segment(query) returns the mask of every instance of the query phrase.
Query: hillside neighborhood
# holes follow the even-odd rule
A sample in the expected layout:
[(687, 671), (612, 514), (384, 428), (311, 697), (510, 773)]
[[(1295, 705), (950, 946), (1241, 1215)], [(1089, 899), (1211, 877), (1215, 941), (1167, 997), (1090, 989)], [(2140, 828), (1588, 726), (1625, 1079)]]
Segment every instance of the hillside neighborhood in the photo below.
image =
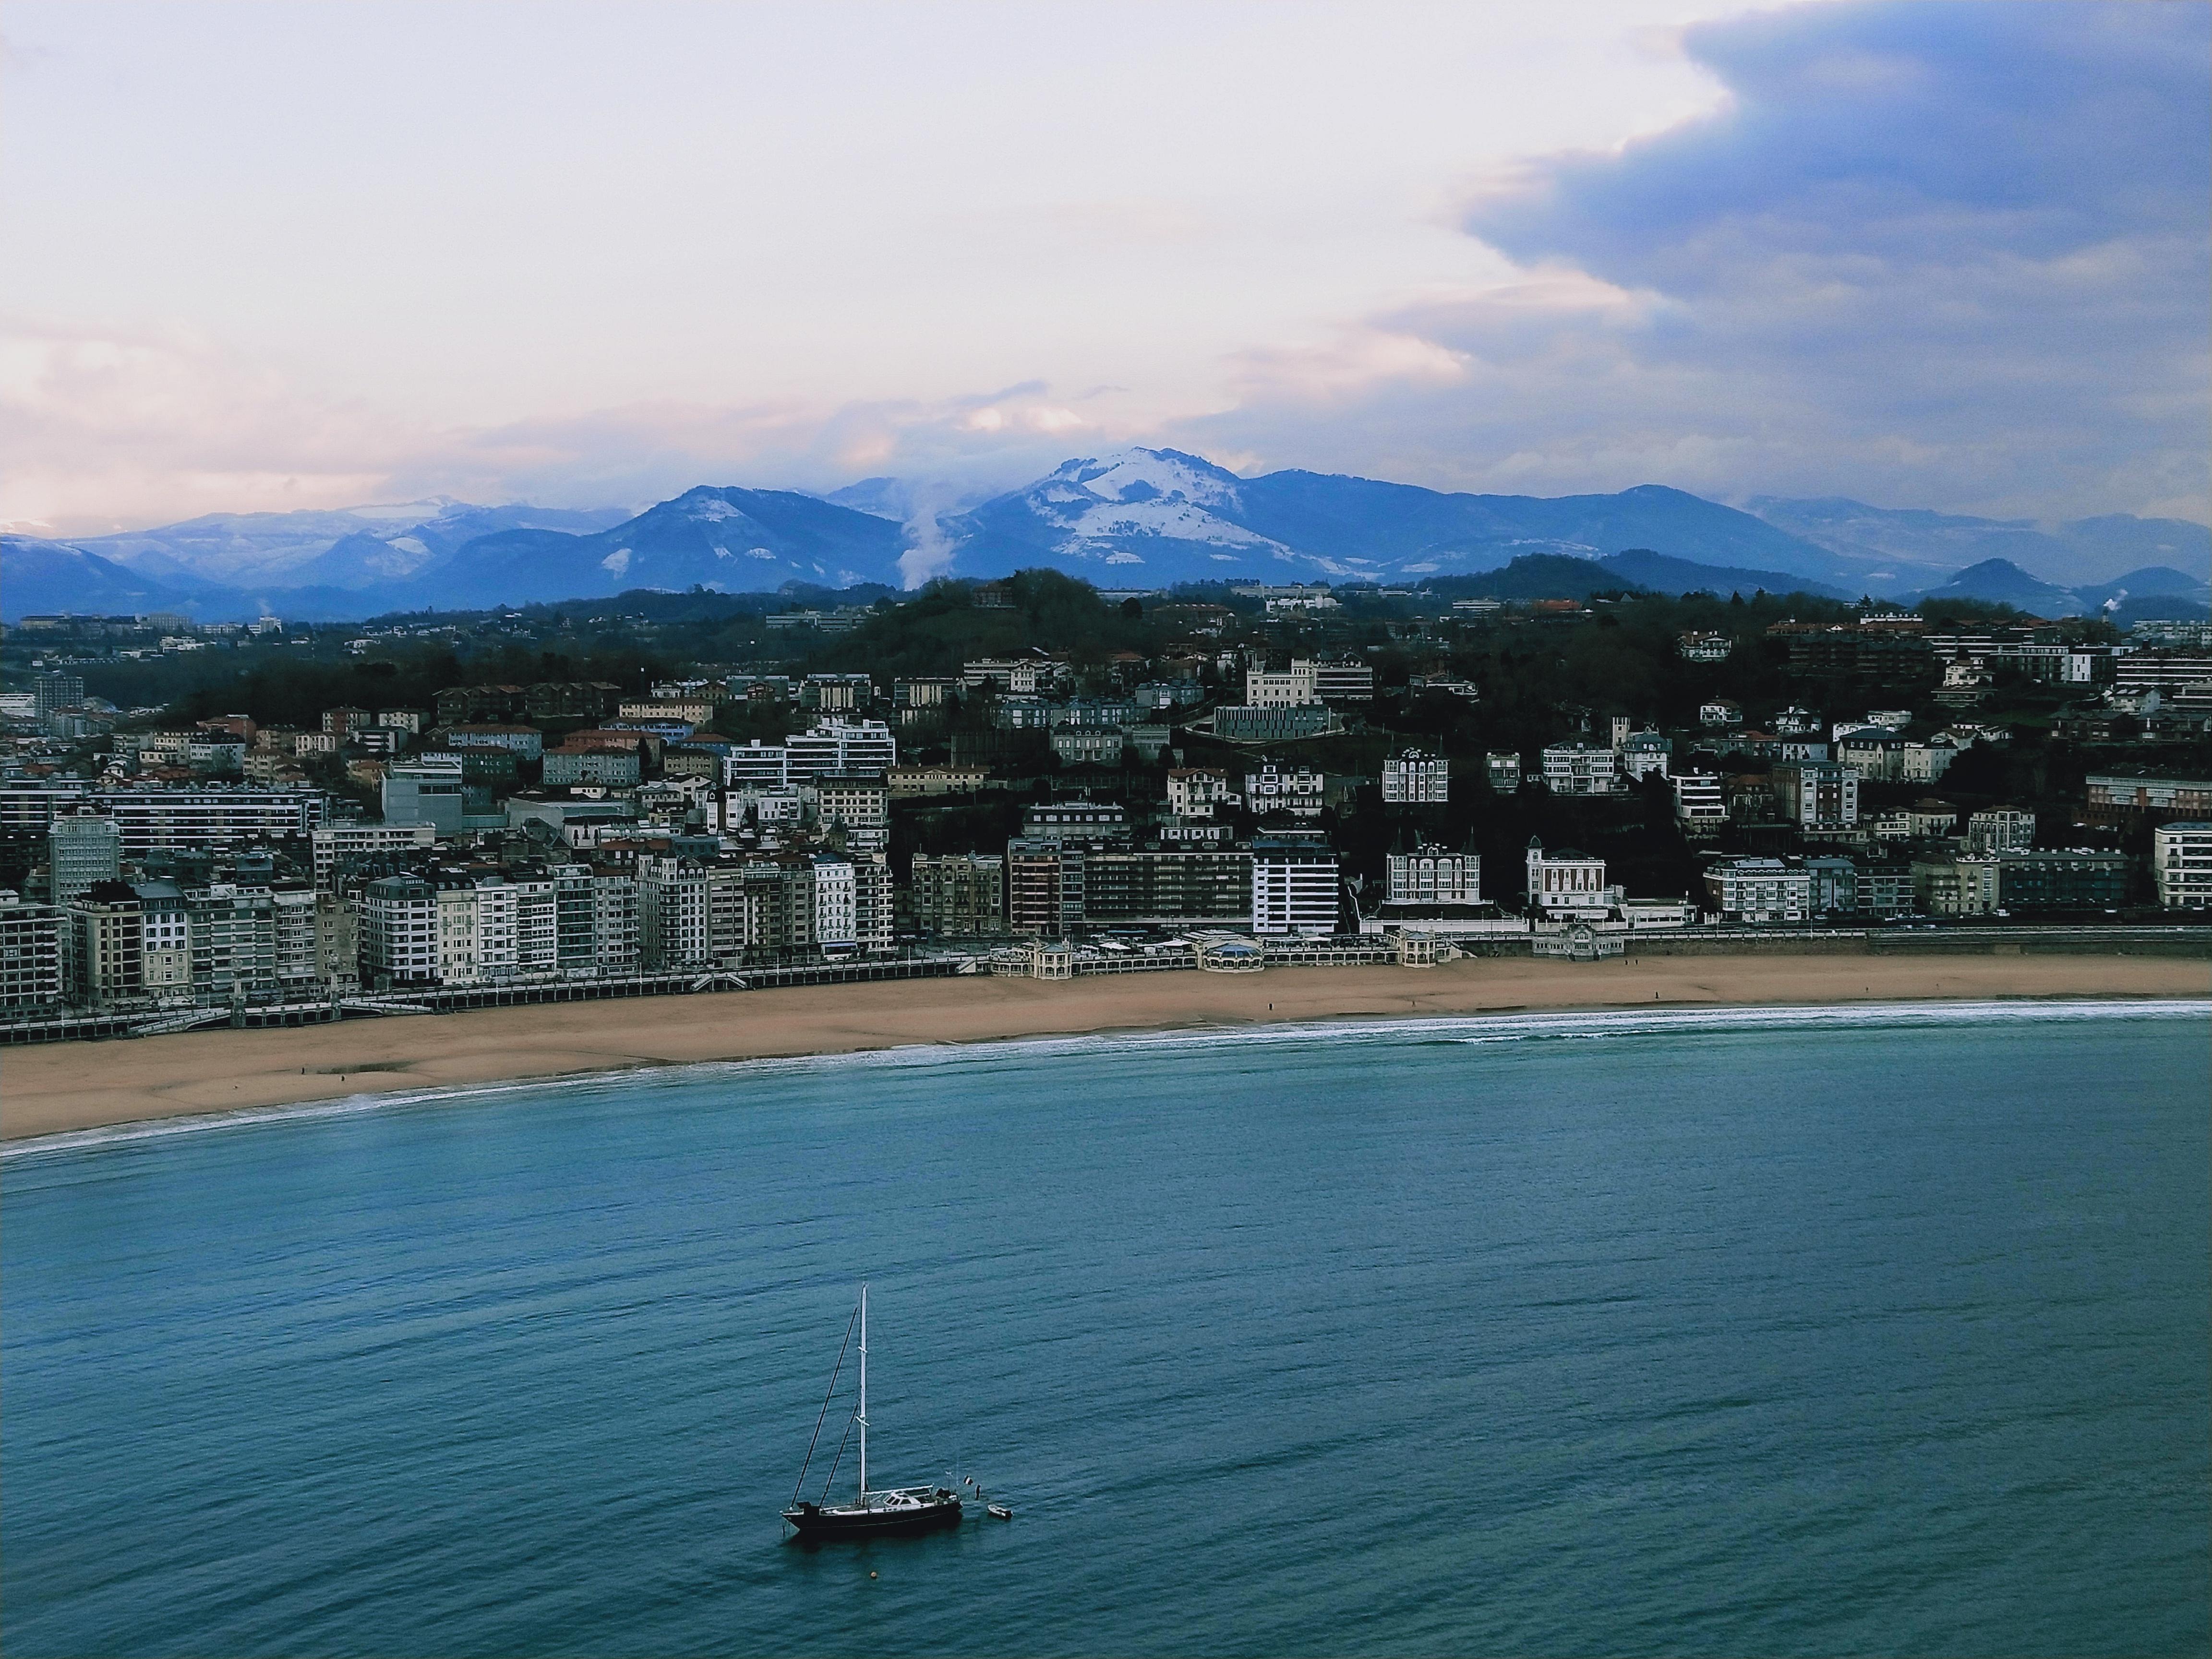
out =
[(1275, 960), (1424, 961), (1457, 952), (1605, 956), (1644, 941), (1784, 931), (2212, 920), (2212, 633), (2203, 622), (2046, 620), (1996, 605), (1844, 603), (1804, 593), (1567, 590), (1541, 559), (1521, 561), (1522, 597), (1510, 581), (1218, 583), (1102, 590), (1050, 569), (908, 593), (662, 594), (338, 625), (196, 623), (179, 615), (34, 615), (9, 629), (0, 806), (0, 1006), (13, 1038), (304, 1019), (501, 997), (628, 994), (898, 971), (1061, 974), (1181, 965), (1236, 971)]

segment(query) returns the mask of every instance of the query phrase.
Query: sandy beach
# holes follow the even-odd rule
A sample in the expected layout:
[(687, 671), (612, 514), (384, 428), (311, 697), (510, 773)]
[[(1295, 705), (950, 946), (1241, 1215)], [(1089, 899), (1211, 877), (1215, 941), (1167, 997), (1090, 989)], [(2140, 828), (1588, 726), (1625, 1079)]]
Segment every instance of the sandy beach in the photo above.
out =
[(2212, 996), (2212, 966), (2201, 960), (2113, 956), (1758, 956), (1572, 963), (1509, 959), (1465, 960), (1430, 968), (1278, 969), (1251, 976), (1170, 972), (1048, 982), (1022, 979), (963, 977), (495, 1009), (441, 1016), (360, 1020), (314, 1028), (210, 1032), (14, 1049), (0, 1060), (0, 1139), (156, 1119), (389, 1091), (409, 1091), (610, 1070), (1026, 1036), (1364, 1018), (1597, 1008), (2057, 997), (2164, 998)]

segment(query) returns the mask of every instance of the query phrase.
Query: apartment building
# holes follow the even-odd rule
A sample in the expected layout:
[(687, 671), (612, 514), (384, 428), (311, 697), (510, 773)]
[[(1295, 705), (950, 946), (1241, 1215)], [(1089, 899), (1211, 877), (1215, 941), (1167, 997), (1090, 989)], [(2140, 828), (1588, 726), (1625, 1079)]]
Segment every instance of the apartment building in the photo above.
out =
[(1316, 696), (1323, 702), (1371, 702), (1375, 694), (1374, 670), (1370, 665), (1359, 660), (1316, 661), (1312, 665)]
[(668, 854), (651, 854), (637, 859), (641, 954), (648, 972), (673, 972), (714, 967), (710, 920), (710, 876), (708, 868), (693, 860)]
[(436, 844), (437, 830), (429, 823), (386, 823), (374, 824), (351, 823), (319, 827), (310, 834), (313, 878), (317, 889), (333, 891), (344, 872), (355, 865), (380, 857), (428, 851)]
[(1777, 763), (1771, 775), (1771, 785), (1781, 817), (1808, 834), (1854, 830), (1859, 820), (1859, 775), (1850, 767), (1836, 762), (1801, 761)]
[(1633, 784), (1652, 775), (1668, 776), (1672, 763), (1672, 740), (1656, 731), (1634, 732), (1620, 738), (1615, 744), (1620, 773)]
[(2129, 858), (2121, 852), (2100, 849), (2035, 849), (2030, 847), (1994, 849), (1987, 854), (1997, 866), (1997, 906), (2008, 912), (2032, 912), (2043, 909), (2094, 910), (2116, 908), (2128, 901)]
[(1330, 934), (1338, 930), (1341, 882), (1336, 854), (1318, 833), (1258, 837), (1251, 848), (1251, 927), (1255, 935)]
[(1975, 853), (2032, 848), (2038, 824), (2034, 813), (2006, 807), (1975, 811), (1968, 819), (1966, 836), (1966, 850)]
[(365, 989), (434, 986), (441, 976), (439, 890), (431, 882), (416, 874), (380, 878), (364, 884), (358, 902), (361, 977)]
[(791, 734), (785, 742), (787, 776), (778, 781), (819, 779), (826, 775), (886, 774), (896, 763), (896, 741), (886, 723), (876, 720), (851, 720), (833, 717), (817, 721), (807, 732)]
[(1264, 760), (1255, 769), (1246, 774), (1243, 781), (1246, 809), (1260, 817), (1279, 811), (1300, 818), (1318, 818), (1325, 806), (1326, 775), (1305, 765), (1291, 767)]
[(1675, 800), (1675, 816), (1689, 836), (1716, 835), (1727, 821), (1728, 811), (1722, 781), (1717, 774), (1705, 772), (1679, 772), (1669, 778)]
[(1447, 758), (1415, 747), (1390, 757), (1383, 763), (1381, 781), (1382, 798), (1387, 805), (1444, 805), (1449, 802), (1449, 763)]
[(890, 830), (890, 788), (883, 775), (828, 774), (814, 780), (818, 822), (827, 830), (842, 830), (846, 848), (849, 853), (875, 855), (887, 851)]
[(1231, 799), (1228, 774), (1210, 769), (1170, 769), (1167, 777), (1167, 793), (1170, 812), (1181, 818), (1209, 818)]
[(49, 895), (53, 903), (65, 905), (97, 883), (115, 881), (120, 878), (123, 847), (120, 833), (113, 819), (80, 813), (54, 817), (48, 830), (49, 868)]
[(1620, 756), (1611, 747), (1577, 742), (1549, 745), (1540, 752), (1544, 783), (1555, 795), (1583, 797), (1610, 795), (1621, 793)]
[(2181, 820), (2197, 821), (2212, 817), (2212, 779), (2130, 774), (2089, 775), (2085, 781), (2087, 817), (2092, 823), (2117, 828), (2134, 828)]
[(1938, 916), (1974, 916), (1991, 914), (2000, 908), (1999, 865), (1996, 855), (1962, 854), (1929, 855), (1913, 860), (1911, 866), (1917, 908), (1923, 914)]
[(1804, 922), (1813, 914), (1813, 877), (1800, 863), (1772, 858), (1740, 858), (1719, 861), (1708, 868), (1705, 877), (1706, 908), (1723, 922), (1750, 925)]
[(1388, 857), (1387, 899), (1392, 904), (1443, 904), (1466, 905), (1480, 904), (1480, 857), (1471, 851), (1455, 852), (1437, 844), (1423, 843), (1407, 850), (1393, 852)]
[(947, 938), (988, 938), (1007, 932), (1004, 855), (965, 853), (915, 855), (912, 860), (908, 897), (915, 927), (924, 933)]
[(2212, 908), (2212, 821), (2181, 820), (2163, 824), (2154, 830), (2152, 860), (2159, 904), (2168, 908)]
[(1527, 850), (1525, 864), (1527, 903), (1532, 911), (1548, 915), (1607, 915), (1621, 897), (1620, 889), (1607, 884), (1605, 860), (1570, 848), (1547, 853), (1539, 838), (1532, 838)]
[(64, 912), (56, 906), (25, 902), (15, 890), (0, 890), (0, 1011), (18, 1017), (50, 1010), (61, 1001), (64, 988), (62, 974)]
[(1245, 705), (1251, 708), (1269, 708), (1306, 706), (1320, 702), (1319, 680), (1315, 664), (1309, 660), (1294, 660), (1286, 670), (1249, 669), (1245, 675)]

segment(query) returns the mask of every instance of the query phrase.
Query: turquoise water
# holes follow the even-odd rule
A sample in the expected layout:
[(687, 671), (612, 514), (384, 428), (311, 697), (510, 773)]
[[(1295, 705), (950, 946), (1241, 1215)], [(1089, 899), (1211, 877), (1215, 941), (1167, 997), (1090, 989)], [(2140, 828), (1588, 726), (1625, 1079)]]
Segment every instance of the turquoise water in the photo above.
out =
[[(1499, 1018), (1228, 1036), (1097, 1040), (700, 1069), (47, 1146), (0, 1168), (0, 1643), (9, 1655), (804, 1652), (2202, 1654), (2212, 1584), (2212, 1016), (2205, 1007), (2002, 1006)], [(932, 1537), (817, 1548), (784, 1544), (779, 1522), (861, 1276), (872, 1281), (872, 1471), (880, 1484), (973, 1472), (1018, 1514)]]

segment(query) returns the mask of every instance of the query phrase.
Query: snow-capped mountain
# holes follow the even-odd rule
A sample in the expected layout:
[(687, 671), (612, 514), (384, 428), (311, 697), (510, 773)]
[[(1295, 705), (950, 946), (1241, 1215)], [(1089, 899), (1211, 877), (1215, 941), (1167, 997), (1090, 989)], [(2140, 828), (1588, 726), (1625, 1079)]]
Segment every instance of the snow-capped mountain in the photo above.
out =
[(1103, 584), (1201, 580), (1261, 574), (1272, 562), (1294, 560), (1292, 549), (1242, 524), (1243, 480), (1207, 461), (1176, 451), (1138, 448), (1107, 458), (1073, 459), (1024, 489), (996, 498), (945, 526), (955, 544), (958, 574), (994, 576), (1037, 561), (1066, 564)]
[(435, 496), (413, 502), (374, 504), (343, 509), (205, 516), (154, 529), (76, 539), (72, 544), (159, 580), (239, 586), (362, 588), (415, 577), (477, 536), (528, 526), (587, 534), (627, 519), (628, 508), (562, 509), (515, 504), (488, 507)]
[(1051, 562), (1109, 585), (1155, 585), (1200, 580), (1406, 579), (1498, 569), (1522, 554), (1550, 553), (1593, 558), (1641, 546), (1694, 560), (1822, 579), (1838, 562), (1816, 547), (1748, 515), (1662, 486), (1644, 486), (1614, 495), (1553, 499), (1449, 494), (1377, 481), (1287, 470), (1246, 480), (1183, 452), (1136, 448), (1103, 458), (1072, 460), (1029, 488), (999, 497), (945, 526), (957, 549), (954, 568), (959, 574), (994, 576), (1024, 563)]
[[(1183, 451), (1142, 447), (1068, 461), (1044, 478), (958, 514), (933, 519), (918, 505), (948, 495), (927, 482), (874, 477), (828, 496), (704, 485), (641, 512), (476, 506), (442, 498), (325, 513), (213, 515), (158, 529), (66, 542), (9, 538), (1, 598), (10, 617), (43, 610), (178, 610), (211, 619), (273, 612), (313, 621), (433, 606), (460, 609), (599, 597), (637, 588), (772, 592), (794, 582), (817, 587), (906, 584), (916, 568), (978, 579), (1054, 566), (1103, 586), (1158, 587), (1200, 580), (1379, 580), (1397, 582), (1499, 570), (1525, 555), (1643, 558), (1650, 582), (1733, 586), (1794, 580), (1816, 590), (1894, 598), (1932, 591), (2010, 600), (2041, 612), (2172, 599), (2201, 604), (2212, 531), (2182, 521), (2112, 517), (2055, 526), (1873, 508), (1854, 501), (1757, 500), (1748, 514), (1662, 485), (1559, 498), (1447, 493), (1382, 481), (1289, 470), (1246, 478)], [(2126, 573), (2094, 588), (2073, 585)]]
[(701, 486), (606, 530), (583, 537), (550, 530), (518, 529), (477, 538), (464, 545), (431, 576), (432, 603), (464, 608), (605, 595), (635, 588), (685, 589), (696, 586), (726, 592), (774, 591), (792, 581), (836, 589), (866, 583), (901, 584), (897, 561), (908, 542), (899, 523), (796, 493)]

